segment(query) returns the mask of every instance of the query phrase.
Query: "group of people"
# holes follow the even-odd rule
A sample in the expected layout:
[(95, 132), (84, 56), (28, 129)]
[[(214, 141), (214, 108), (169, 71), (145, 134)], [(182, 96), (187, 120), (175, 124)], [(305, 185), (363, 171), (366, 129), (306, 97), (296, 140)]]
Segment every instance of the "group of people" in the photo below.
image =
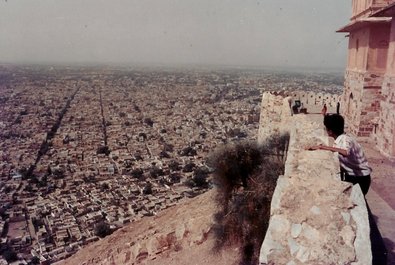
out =
[[(327, 105), (324, 103), (323, 107), (321, 111), (321, 114), (326, 115), (327, 113)], [(336, 109), (336, 113), (339, 114), (340, 114), (340, 102), (337, 102)]]

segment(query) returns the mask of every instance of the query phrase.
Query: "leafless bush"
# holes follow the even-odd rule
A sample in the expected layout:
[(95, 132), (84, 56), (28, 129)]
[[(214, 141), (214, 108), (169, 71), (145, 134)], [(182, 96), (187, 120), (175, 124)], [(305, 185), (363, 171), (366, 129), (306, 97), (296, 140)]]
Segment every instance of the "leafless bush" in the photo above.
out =
[(270, 208), (271, 198), (279, 175), (283, 174), (285, 157), (289, 139), (289, 135), (272, 135), (262, 146), (249, 142), (239, 143), (235, 145), (229, 145), (222, 148), (213, 154), (208, 163), (214, 170), (213, 181), (217, 188), (216, 202), (218, 206), (218, 212), (214, 215), (215, 220), (214, 231), (216, 238), (216, 243), (215, 250), (218, 250), (224, 246), (239, 245), (241, 250), (240, 257), (240, 264), (258, 264), (259, 250), (266, 232), (270, 215)]

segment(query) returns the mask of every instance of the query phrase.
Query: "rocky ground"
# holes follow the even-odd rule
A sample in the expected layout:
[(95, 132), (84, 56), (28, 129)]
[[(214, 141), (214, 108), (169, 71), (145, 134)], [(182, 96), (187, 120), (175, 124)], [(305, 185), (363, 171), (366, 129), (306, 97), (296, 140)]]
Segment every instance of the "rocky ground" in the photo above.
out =
[(95, 264), (140, 264), (163, 265), (186, 264), (210, 264), (227, 265), (238, 264), (238, 248), (230, 248), (217, 252), (213, 251), (213, 246), (215, 241), (211, 231), (211, 226), (213, 222), (212, 216), (216, 208), (214, 201), (214, 189), (195, 198), (186, 200), (177, 206), (167, 209), (153, 217), (149, 217), (134, 223), (119, 230), (104, 239), (94, 243), (83, 249), (70, 258), (59, 263), (65, 265), (71, 265), (82, 264), (86, 265)]
[[(227, 265), (238, 264), (238, 248), (229, 248), (217, 253), (213, 251), (214, 239), (210, 229), (213, 221), (212, 216), (216, 208), (213, 197), (215, 192), (212, 190), (193, 199), (186, 200), (177, 206), (167, 209), (156, 216), (147, 218), (123, 228), (111, 235), (85, 248), (70, 258), (60, 263), (66, 265), (85, 264), (142, 264), (163, 265), (186, 264), (220, 264)], [(395, 221), (395, 186), (394, 177), (395, 161), (386, 158), (375, 149), (373, 143), (360, 139), (373, 171), (373, 183), (367, 196), (367, 200), (382, 237), (388, 253), (387, 258), (387, 265), (395, 264), (395, 229), (393, 225)]]

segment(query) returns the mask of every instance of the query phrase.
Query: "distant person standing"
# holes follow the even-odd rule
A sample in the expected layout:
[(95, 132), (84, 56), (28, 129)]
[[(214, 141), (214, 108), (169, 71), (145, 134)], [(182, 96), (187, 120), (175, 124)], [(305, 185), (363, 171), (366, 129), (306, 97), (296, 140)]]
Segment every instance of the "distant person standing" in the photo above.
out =
[(336, 111), (337, 114), (340, 115), (340, 102), (337, 102)]
[(291, 115), (292, 116), (293, 115), (292, 102), (292, 98), (291, 97), (287, 97), (287, 102), (288, 102)]
[(327, 112), (327, 108), (326, 104), (324, 104), (322, 110), (321, 109), (321, 114), (325, 116)]
[(354, 138), (344, 133), (344, 118), (340, 115), (336, 114), (324, 115), (324, 124), (329, 137), (333, 137), (335, 140), (333, 146), (319, 145), (306, 148), (308, 150), (325, 150), (338, 153), (338, 157), (340, 165), (341, 180), (352, 183), (354, 185), (359, 184), (364, 195), (368, 192), (371, 181), (371, 175), (372, 170), (369, 166), (361, 146)]

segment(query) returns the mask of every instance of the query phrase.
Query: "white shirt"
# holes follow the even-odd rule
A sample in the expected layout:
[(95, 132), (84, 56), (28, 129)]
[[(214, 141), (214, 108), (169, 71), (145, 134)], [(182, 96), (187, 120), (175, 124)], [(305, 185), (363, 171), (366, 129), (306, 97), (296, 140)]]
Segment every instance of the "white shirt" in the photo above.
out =
[(365, 156), (362, 148), (358, 142), (352, 137), (346, 134), (342, 134), (335, 139), (334, 143), (334, 147), (335, 147), (347, 150), (348, 156), (344, 156), (338, 153), (338, 156), (341, 168), (347, 171), (350, 176), (367, 176), (371, 174), (372, 170), (369, 166), (367, 160)]

